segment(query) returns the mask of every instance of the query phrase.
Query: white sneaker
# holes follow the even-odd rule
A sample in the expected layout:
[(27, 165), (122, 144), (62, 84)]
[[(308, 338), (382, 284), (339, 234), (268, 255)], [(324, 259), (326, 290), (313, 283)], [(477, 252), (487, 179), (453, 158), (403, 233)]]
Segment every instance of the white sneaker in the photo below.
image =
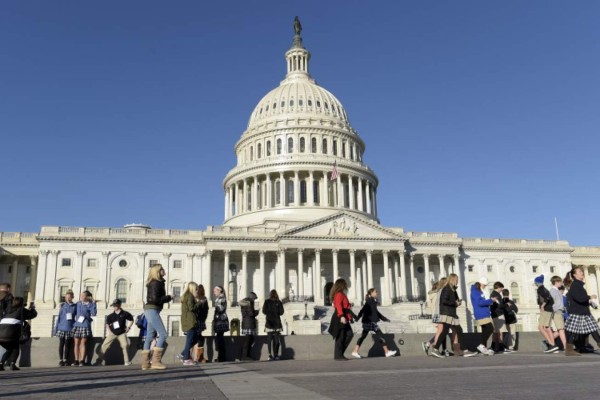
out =
[(391, 350), (386, 352), (385, 357), (392, 357), (398, 352), (396, 351)]
[(124, 366), (130, 366), (133, 364), (130, 362), (126, 362), (125, 361)]
[(489, 355), (493, 354), (493, 352), (486, 348), (484, 345), (481, 344), (477, 346), (477, 351), (484, 355)]
[(357, 352), (352, 352), (351, 356), (352, 355), (355, 358), (360, 359), (362, 358), (360, 354)]
[(495, 352), (491, 349), (487, 349), (487, 355), (491, 356), (495, 355)]

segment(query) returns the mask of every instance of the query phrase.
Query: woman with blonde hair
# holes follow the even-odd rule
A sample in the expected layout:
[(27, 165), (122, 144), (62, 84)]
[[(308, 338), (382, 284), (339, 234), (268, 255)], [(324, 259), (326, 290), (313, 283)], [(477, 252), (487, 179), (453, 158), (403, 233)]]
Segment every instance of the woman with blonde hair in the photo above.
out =
[(351, 309), (351, 305), (345, 293), (347, 289), (347, 285), (345, 280), (340, 278), (336, 280), (330, 291), (330, 299), (334, 307), (334, 311), (328, 332), (335, 338), (334, 359), (339, 361), (348, 360), (344, 355), (347, 348), (352, 340), (353, 334), (350, 324), (354, 315)]
[[(444, 277), (432, 285), (432, 289), (428, 293), (427, 306), (432, 316), (432, 322), (435, 326), (436, 332), (430, 339), (430, 340), (422, 342), (422, 348), (427, 356), (431, 346), (437, 341), (443, 330), (443, 325), (439, 321), (439, 295), (441, 290), (446, 284), (448, 278)], [(447, 356), (449, 354), (446, 346), (446, 340), (442, 340), (442, 349)]]
[(199, 283), (197, 290), (197, 295), (196, 300), (197, 304), (196, 313), (196, 327), (198, 340), (196, 345), (193, 351), (194, 355), (194, 359), (198, 362), (207, 362), (204, 356), (204, 345), (205, 341), (204, 337), (202, 333), (206, 328), (206, 321), (208, 314), (209, 308), (208, 304), (208, 300), (205, 294), (205, 290), (203, 285)]
[(471, 357), (477, 354), (466, 350), (464, 351), (460, 348), (463, 341), (462, 333), (463, 333), (457, 313), (457, 308), (463, 303), (457, 294), (458, 284), (458, 276), (455, 274), (450, 274), (445, 284), (441, 289), (439, 296), (439, 323), (442, 324), (443, 328), (433, 347), (430, 351), (430, 355), (440, 358), (446, 357), (439, 352), (442, 341), (445, 341), (448, 333), (452, 329), (452, 335), (454, 351), (455, 356)]
[(196, 311), (199, 305), (197, 300), (198, 292), (197, 294), (198, 286), (196, 282), (189, 282), (185, 293), (181, 298), (181, 309), (182, 313), (181, 318), (181, 327), (186, 336), (185, 345), (183, 351), (176, 356), (184, 363), (182, 364), (186, 366), (195, 365), (194, 360), (191, 359), (190, 354), (190, 350), (197, 342), (197, 324)]
[(160, 317), (160, 313), (164, 304), (172, 301), (172, 296), (166, 294), (165, 283), (164, 277), (166, 273), (161, 264), (156, 264), (151, 267), (146, 281), (147, 293), (146, 302), (144, 306), (144, 312), (147, 322), (147, 337), (150, 338), (154, 337), (155, 333), (158, 334), (156, 345), (153, 350), (152, 357), (152, 362), (150, 366), (150, 347), (153, 340), (146, 340), (144, 343), (144, 348), (141, 354), (141, 358), (142, 370), (153, 369), (166, 369), (166, 365), (161, 362), (164, 352), (164, 346), (167, 334), (165, 327)]

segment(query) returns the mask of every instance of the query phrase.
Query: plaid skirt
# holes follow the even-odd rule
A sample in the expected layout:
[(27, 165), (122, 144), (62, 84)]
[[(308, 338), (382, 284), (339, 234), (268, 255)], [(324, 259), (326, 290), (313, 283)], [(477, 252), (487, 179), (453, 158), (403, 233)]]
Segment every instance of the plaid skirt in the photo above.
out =
[(440, 320), (440, 315), (438, 314), (433, 314), (432, 317), (432, 323), (434, 324), (438, 324)]
[(582, 315), (570, 314), (565, 324), (565, 330), (572, 333), (579, 334), (589, 334), (599, 330), (599, 326), (595, 320), (591, 315)]
[(282, 329), (274, 329), (265, 327), (265, 331), (266, 333), (277, 332), (282, 332)]
[(445, 315), (440, 315), (439, 318), (439, 323), (444, 323), (446, 324), (455, 326), (460, 325), (460, 322), (458, 318), (455, 318), (451, 316)]
[(90, 328), (80, 327), (74, 327), (72, 331), (73, 334), (75, 338), (86, 338), (92, 336), (92, 332)]
[(365, 323), (362, 323), (362, 329), (365, 331), (371, 331), (375, 332), (378, 330), (379, 330), (378, 324), (373, 322), (369, 322)]
[(67, 339), (72, 338), (74, 337), (74, 333), (71, 329), (71, 331), (57, 331), (55, 336), (59, 338), (60, 339)]
[(257, 333), (257, 329), (242, 329), (241, 331), (241, 335), (250, 335), (255, 336), (259, 333)]
[(229, 330), (229, 323), (228, 319), (224, 320), (214, 320), (213, 323), (213, 328), (215, 333), (221, 333), (228, 332)]

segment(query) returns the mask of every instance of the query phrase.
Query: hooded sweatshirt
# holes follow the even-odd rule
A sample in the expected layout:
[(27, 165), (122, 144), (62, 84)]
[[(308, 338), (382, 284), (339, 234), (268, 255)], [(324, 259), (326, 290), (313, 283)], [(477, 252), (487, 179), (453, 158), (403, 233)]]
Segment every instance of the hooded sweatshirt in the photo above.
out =
[(491, 317), (490, 305), (494, 302), (490, 299), (486, 299), (484, 293), (477, 288), (476, 284), (471, 285), (470, 297), (471, 301), (475, 318), (477, 320), (488, 318), (492, 318)]

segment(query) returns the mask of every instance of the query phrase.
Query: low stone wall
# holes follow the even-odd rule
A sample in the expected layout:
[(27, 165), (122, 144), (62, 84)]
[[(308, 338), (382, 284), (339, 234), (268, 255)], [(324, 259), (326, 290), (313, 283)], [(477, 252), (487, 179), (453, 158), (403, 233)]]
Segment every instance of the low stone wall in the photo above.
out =
[[(282, 337), (281, 351), (284, 359), (315, 360), (332, 359), (334, 343), (331, 335), (289, 335)], [(41, 338), (32, 340), (23, 347), (20, 362), (21, 366), (30, 367), (53, 367), (58, 365), (58, 338)], [(386, 334), (385, 337), (391, 350), (399, 350), (401, 356), (423, 355), (421, 347), (421, 342), (430, 338), (428, 336), (413, 334), (400, 335), (396, 334)], [(538, 333), (527, 332), (518, 334), (518, 350), (522, 352), (541, 352), (541, 337)], [(177, 362), (176, 355), (182, 351), (185, 341), (185, 337), (169, 337), (167, 341), (168, 346), (163, 360), (169, 364)], [(225, 338), (226, 344), (227, 360), (232, 361), (239, 358), (243, 337), (233, 336)], [(268, 354), (266, 336), (257, 336), (252, 355), (256, 360), (267, 360)], [(383, 356), (382, 347), (367, 338), (361, 349), (361, 355), (372, 357)], [(123, 363), (123, 356), (117, 340), (105, 356), (107, 365)], [(94, 363), (97, 359), (96, 353), (102, 342), (103, 338), (95, 338), (90, 342), (88, 354), (91, 358), (90, 362)], [(136, 349), (137, 345), (137, 338), (131, 338), (129, 353), (132, 362), (139, 365), (140, 351)], [(479, 341), (479, 334), (467, 333), (465, 337), (465, 342), (468, 348), (474, 351)], [(216, 358), (213, 337), (207, 337), (205, 346), (207, 357), (210, 361)], [(358, 338), (356, 334), (346, 354), (348, 358)], [(400, 339), (404, 344), (399, 344)]]

